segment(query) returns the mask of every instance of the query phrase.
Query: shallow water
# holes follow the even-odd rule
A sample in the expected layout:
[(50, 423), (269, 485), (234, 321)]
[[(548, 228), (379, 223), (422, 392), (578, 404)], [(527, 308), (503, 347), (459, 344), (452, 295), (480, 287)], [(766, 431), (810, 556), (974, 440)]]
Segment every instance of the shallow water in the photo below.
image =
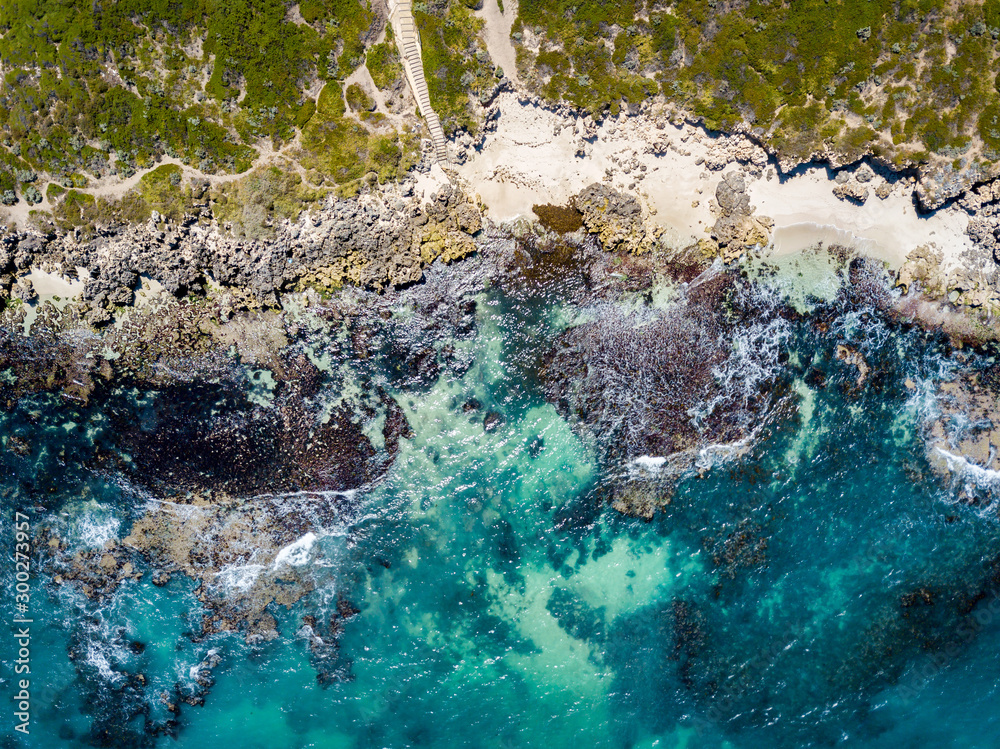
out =
[[(1000, 534), (995, 513), (960, 505), (928, 469), (920, 428), (933, 406), (933, 385), (958, 367), (948, 350), (929, 336), (892, 326), (873, 309), (825, 307), (822, 297), (810, 302), (830, 323), (821, 333), (810, 316), (734, 331), (744, 349), (759, 353), (717, 376), (740, 388), (751, 364), (764, 367), (783, 397), (750, 450), (681, 478), (669, 504), (650, 521), (624, 516), (602, 503), (603, 490), (628, 468), (604, 463), (600, 446), (547, 403), (536, 375), (540, 355), (567, 326), (608, 312), (600, 306), (576, 308), (558, 286), (512, 296), (497, 288), (477, 291), (476, 334), (445, 342), (470, 366), (418, 384), (393, 375), (389, 338), (409, 332), (415, 312), (404, 301), (381, 333), (383, 354), (365, 362), (342, 360), (320, 341), (309, 355), (330, 365), (324, 396), (334, 403), (371, 376), (401, 405), (413, 430), (385, 481), (357, 495), (360, 506), (340, 522), (283, 550), (281, 560), (310, 571), (318, 588), (289, 609), (273, 606), (280, 637), (250, 645), (234, 633), (195, 637), (202, 616), (193, 581), (175, 574), (167, 586), (128, 582), (103, 607), (42, 575), (33, 578), (33, 723), (23, 746), (107, 746), (378, 747), (889, 747), (928, 746), (995, 747), (1000, 740), (997, 656), (1000, 646), (1000, 602), (993, 603)], [(2, 416), (4, 435), (22, 435), (34, 448), (27, 458), (4, 450), (4, 535), (11, 538), (13, 509), (27, 509), (34, 523), (51, 522), (82, 549), (125, 535), (147, 495), (91, 454), (108, 440), (108, 421), (98, 408), (73, 410), (51, 396), (35, 396)], [(173, 738), (149, 733), (147, 726), (171, 718), (161, 694), (195, 687), (197, 665), (213, 652), (221, 657), (202, 706), (181, 705)], [(311, 652), (302, 617), (329, 620), (340, 598), (360, 612), (344, 621), (338, 649)], [(833, 356), (838, 342), (861, 350), (875, 373), (859, 387), (855, 370)], [(14, 653), (7, 643), (3, 688), (10, 691)], [(484, 430), (486, 412), (503, 415), (496, 430)], [(649, 306), (669, 303), (671, 291), (648, 295)], [(14, 618), (13, 599), (5, 597), (3, 614)], [(267, 376), (254, 380), (266, 398)]]

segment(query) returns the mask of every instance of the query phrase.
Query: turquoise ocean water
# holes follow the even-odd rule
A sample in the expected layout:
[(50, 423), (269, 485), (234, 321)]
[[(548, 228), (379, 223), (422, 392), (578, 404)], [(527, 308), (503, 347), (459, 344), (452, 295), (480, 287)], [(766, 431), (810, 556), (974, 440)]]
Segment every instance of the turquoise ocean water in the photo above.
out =
[[(740, 340), (744, 346), (769, 346), (767, 378), (793, 407), (770, 421), (750, 451), (680, 479), (669, 504), (649, 521), (620, 514), (603, 503), (604, 489), (629, 467), (602, 463), (600, 446), (572, 427), (544, 397), (536, 375), (540, 355), (567, 326), (607, 313), (600, 305), (576, 306), (559, 284), (526, 293), (476, 288), (476, 333), (446, 342), (468, 366), (417, 385), (393, 377), (391, 355), (344, 366), (386, 368), (381, 381), (405, 412), (413, 431), (385, 480), (357, 496), (358, 508), (317, 538), (305, 562), (318, 587), (290, 609), (274, 607), (280, 637), (250, 645), (237, 633), (195, 637), (202, 614), (193, 581), (176, 574), (165, 587), (129, 581), (103, 606), (41, 575), (33, 578), (32, 723), (28, 738), (13, 732), (12, 700), (5, 699), (4, 746), (359, 747), (904, 747), (1000, 747), (1000, 582), (1000, 530), (995, 508), (960, 505), (928, 468), (921, 433), (938, 382), (965, 366), (993, 366), (985, 355), (960, 360), (943, 342), (860, 304), (820, 304)], [(26, 457), (4, 450), (4, 538), (12, 538), (12, 511), (28, 507), (34, 524), (56, 515), (67, 537), (83, 549), (126, 534), (141, 501), (127, 480), (89, 460), (110, 429), (99, 405), (74, 411), (53, 396), (39, 394), (1, 415), (3, 434), (21, 436), (33, 447)], [(192, 669), (212, 653), (220, 658), (201, 706), (182, 705), (170, 737), (149, 730), (171, 717), (160, 694), (196, 681)], [(303, 616), (329, 619), (340, 598), (359, 611), (344, 621), (338, 649), (314, 653), (302, 633)], [(834, 357), (838, 342), (862, 351), (874, 373), (857, 387), (857, 371)], [(677, 293), (667, 289), (614, 303), (620, 308), (655, 310)], [(386, 329), (405, 330), (415, 312), (403, 299)], [(7, 641), (2, 688), (12, 694), (14, 650)], [(504, 417), (496, 430), (483, 429), (487, 410)], [(8, 596), (2, 614), (15, 614)]]

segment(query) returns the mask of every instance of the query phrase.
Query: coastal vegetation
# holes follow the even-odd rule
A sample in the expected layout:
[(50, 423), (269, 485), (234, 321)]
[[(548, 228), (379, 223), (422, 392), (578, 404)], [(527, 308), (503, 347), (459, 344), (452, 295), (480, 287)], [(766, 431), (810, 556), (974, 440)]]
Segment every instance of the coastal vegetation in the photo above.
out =
[[(366, 65), (376, 86), (381, 89), (388, 89), (403, 78), (403, 70), (395, 43), (386, 41), (369, 47), (366, 59)], [(387, 27), (387, 40), (391, 32), (391, 27)]]
[(441, 4), (426, 4), (420, 1), (414, 5), (414, 18), (420, 33), (421, 51), (431, 104), (439, 116), (446, 133), (461, 129), (476, 132), (479, 124), (474, 112), (472, 102), (492, 88), (497, 83), (495, 69), (479, 35), (485, 23), (473, 14), (468, 4), (455, 0)]
[(1000, 159), (1000, 95), (994, 73), (1000, 35), (1000, 1), (947, 3), (943, 0), (802, 0), (791, 4), (758, 0), (678, 0), (668, 5), (641, 0), (636, 3), (603, 3), (596, 0), (522, 0), (513, 32), (521, 77), (540, 95), (554, 101), (564, 101), (595, 114), (616, 114), (623, 106), (636, 105), (655, 92), (702, 119), (711, 130), (746, 128), (767, 141), (787, 160), (799, 161), (818, 154), (837, 153), (843, 162), (871, 152), (904, 165), (924, 164), (935, 154), (956, 171), (972, 172)]
[[(223, 4), (217, 0), (125, 0), (97, 5), (81, 0), (17, 0), (0, 6), (0, 205), (28, 204), (42, 223), (87, 226), (113, 216), (174, 215), (180, 203), (150, 195), (150, 185), (163, 183), (182, 195), (196, 179), (216, 180), (206, 207), (214, 218), (232, 221), (232, 206), (219, 213), (215, 208), (260, 192), (262, 169), (276, 169), (307, 206), (329, 194), (348, 195), (404, 176), (419, 161), (420, 125), (406, 110), (403, 67), (382, 9), (364, 0), (236, 0)], [(564, 102), (602, 118), (660, 96), (714, 130), (743, 129), (775, 150), (787, 165), (822, 156), (843, 164), (870, 153), (898, 166), (937, 170), (937, 180), (983, 181), (1000, 171), (1000, 77), (993, 72), (1000, 57), (1000, 0), (948, 3), (943, 0), (807, 0), (785, 4), (755, 0), (604, 3), (593, 0), (523, 0), (512, 30), (520, 78), (529, 89), (550, 102)], [(430, 98), (446, 132), (478, 132), (483, 118), (479, 102), (494, 86), (500, 73), (487, 53), (475, 0), (419, 0), (414, 4)], [(135, 186), (122, 213), (122, 194), (104, 200), (95, 188), (162, 167), (166, 160), (172, 168)], [(246, 185), (222, 185), (216, 178), (239, 174)], [(354, 73), (365, 64), (378, 93)], [(267, 221), (284, 215), (271, 201)]]
[[(264, 151), (285, 149), (309, 168), (317, 186), (348, 187), (373, 170), (380, 179), (392, 179), (415, 160), (411, 153), (404, 160), (402, 151), (415, 145), (372, 116), (363, 121), (344, 111), (341, 82), (362, 64), (385, 22), (360, 0), (308, 0), (297, 5), (279, 0), (182, 0), (178, 2), (126, 0), (98, 5), (80, 0), (46, 3), (36, 0), (16, 0), (0, 7), (0, 202), (41, 204), (43, 189), (60, 221), (92, 213), (64, 190), (85, 188), (91, 180), (124, 178), (152, 168), (166, 156), (208, 176), (246, 173)], [(388, 45), (376, 45), (377, 80), (384, 84), (402, 72)], [(355, 100), (361, 110), (374, 108), (371, 100)], [(298, 138), (304, 147), (301, 158), (293, 151)], [(134, 197), (149, 203), (141, 188)]]

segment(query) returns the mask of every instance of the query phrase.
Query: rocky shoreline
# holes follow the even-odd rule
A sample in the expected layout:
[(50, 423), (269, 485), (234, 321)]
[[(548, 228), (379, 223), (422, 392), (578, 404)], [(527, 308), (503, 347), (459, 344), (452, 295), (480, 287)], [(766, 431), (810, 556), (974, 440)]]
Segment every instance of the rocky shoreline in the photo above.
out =
[[(744, 139), (712, 142), (713, 161), (660, 135), (663, 155), (683, 147), (703, 175), (701, 216), (710, 219), (696, 241), (677, 241), (641, 186), (589, 182), (558, 205), (536, 206), (543, 222), (509, 221), (459, 172), (422, 172), (406, 185), (343, 201), (277, 227), (273, 240), (236, 240), (191, 218), (106, 231), (94, 238), (13, 233), (0, 239), (6, 305), (2, 315), (3, 403), (9, 412), (25, 397), (49, 393), (71, 409), (95, 403), (111, 415), (90, 467), (129, 480), (138, 500), (129, 534), (82, 552), (67, 544), (58, 525), (43, 529), (39, 541), (54, 585), (72, 585), (96, 605), (145, 573), (159, 586), (178, 574), (195, 581), (204, 616), (196, 638), (233, 630), (255, 643), (277, 637), (275, 606), (290, 607), (313, 591), (317, 582), (286, 560), (356, 510), (354, 494), (382, 481), (411, 431), (405, 411), (383, 388), (384, 371), (402, 392), (420, 392), (444, 375), (462, 376), (469, 365), (452, 343), (476, 332), (475, 292), (493, 284), (526, 295), (555, 282), (578, 302), (606, 302), (648, 292), (656, 279), (669, 278), (683, 293), (669, 311), (657, 310), (641, 322), (631, 311), (569, 328), (533, 372), (550, 403), (585, 438), (601, 441), (601, 461), (624, 471), (599, 499), (624, 514), (650, 519), (671, 503), (675, 478), (704, 470), (708, 450), (744, 454), (771, 424), (796, 410), (784, 382), (741, 375), (730, 340), (734, 315), (746, 314), (769, 337), (791, 308), (760, 309), (738, 295), (749, 261), (773, 260), (781, 226), (757, 207), (771, 165)], [(928, 243), (915, 248), (891, 278), (904, 293), (890, 294), (882, 261), (860, 258), (864, 248), (825, 246), (837, 255), (843, 305), (855, 294), (906, 321), (941, 331), (959, 345), (998, 339), (990, 316), (1000, 311), (1000, 280), (992, 255), (1000, 220), (1000, 197), (984, 190), (947, 209), (972, 215), (969, 249), (960, 258)], [(898, 175), (879, 174), (864, 164), (828, 186), (833, 201), (853, 209), (901, 190)], [(337, 623), (304, 623), (326, 678), (337, 679)], [(838, 341), (835, 356), (857, 390), (875, 378), (861, 353)], [(72, 279), (82, 288), (77, 300), (62, 299), (31, 284), (36, 270)], [(994, 470), (997, 449), (990, 416), (987, 438), (956, 448)], [(462, 407), (490, 433), (504, 419), (471, 400)], [(28, 460), (34, 446), (12, 435), (5, 448)], [(930, 423), (931, 449), (944, 446), (949, 430)], [(415, 315), (397, 321), (393, 305), (404, 299)], [(320, 382), (342, 394), (335, 403), (319, 398)], [(346, 362), (363, 374), (350, 380)], [(625, 413), (632, 432), (618, 430)]]
[(482, 228), (479, 209), (458, 191), (442, 188), (424, 205), (397, 192), (331, 202), (324, 211), (278, 227), (275, 238), (266, 240), (237, 239), (199, 225), (195, 216), (173, 223), (155, 215), (146, 225), (107, 230), (95, 238), (83, 240), (62, 233), (44, 236), (28, 232), (11, 233), (0, 239), (0, 284), (8, 298), (30, 304), (39, 296), (27, 276), (34, 268), (83, 283), (80, 299), (87, 307), (86, 322), (97, 327), (111, 322), (112, 312), (132, 305), (141, 277), (157, 284), (173, 297), (203, 296), (210, 286), (227, 288), (246, 295), (248, 305), (278, 306), (280, 293), (310, 287), (330, 291), (349, 283), (373, 289), (410, 284), (420, 279), (424, 268), (436, 260), (448, 263), (475, 250), (471, 237)]
[[(348, 283), (375, 290), (417, 283), (431, 263), (455, 261), (475, 251), (475, 238), (485, 225), (504, 226), (523, 213), (509, 211), (540, 194), (579, 210), (585, 226), (607, 251), (644, 252), (655, 246), (693, 247), (733, 262), (745, 254), (782, 252), (780, 236), (797, 222), (762, 214), (778, 206), (795, 212), (796, 192), (807, 178), (811, 190), (823, 188), (829, 194), (820, 205), (806, 195), (802, 206), (819, 226), (844, 226), (846, 244), (891, 263), (904, 290), (919, 288), (927, 298), (990, 316), (1000, 312), (1000, 275), (996, 260), (1000, 245), (1000, 191), (992, 183), (976, 186), (946, 201), (929, 200), (925, 180), (869, 160), (836, 166), (825, 178), (814, 171), (816, 164), (781, 164), (748, 135), (710, 133), (652, 102), (604, 122), (515, 93), (502, 84), (491, 96), (484, 131), (477, 140), (461, 136), (452, 144), (455, 168), (422, 166), (406, 183), (378, 188), (354, 199), (330, 199), (322, 209), (276, 226), (273, 239), (237, 239), (195, 213), (173, 222), (156, 214), (144, 225), (107, 227), (89, 239), (74, 233), (9, 232), (0, 239), (0, 296), (7, 307), (36, 301), (39, 291), (28, 277), (35, 268), (81, 285), (82, 317), (93, 327), (105, 325), (135, 301), (143, 281), (175, 297), (198, 296), (219, 287), (244, 295), (248, 306), (279, 307), (284, 293), (312, 287), (326, 294)], [(558, 145), (568, 131), (576, 174), (555, 167), (551, 189), (534, 177), (518, 172), (520, 151), (510, 153), (510, 168), (491, 168), (491, 148), (512, 147), (511, 138), (527, 128), (555, 123), (553, 136), (528, 145), (538, 153), (539, 170), (561, 151), (544, 148), (548, 139)], [(869, 209), (891, 197), (898, 202), (912, 201), (917, 231), (925, 220), (926, 242), (889, 250), (871, 244), (864, 229), (874, 219), (892, 219), (899, 207)], [(691, 210), (677, 211), (692, 189), (679, 184), (675, 197), (652, 192), (665, 189), (654, 175), (662, 168), (665, 178), (688, 173), (696, 190)], [(944, 231), (932, 220), (943, 212), (950, 220)], [(607, 160), (617, 168), (597, 171)]]

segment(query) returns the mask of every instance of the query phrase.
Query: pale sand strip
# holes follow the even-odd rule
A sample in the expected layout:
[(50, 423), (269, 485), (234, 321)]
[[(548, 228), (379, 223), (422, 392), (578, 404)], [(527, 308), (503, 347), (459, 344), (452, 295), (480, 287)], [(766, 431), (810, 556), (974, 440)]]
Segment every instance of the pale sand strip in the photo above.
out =
[[(34, 267), (27, 275), (36, 293), (42, 302), (57, 296), (62, 300), (72, 299), (82, 292), (85, 281), (77, 279), (70, 280), (58, 274), (43, 271)], [(81, 278), (88, 278), (87, 273), (85, 269), (78, 269)]]
[(505, 76), (516, 82), (518, 81), (515, 51), (510, 37), (512, 25), (518, 13), (518, 0), (504, 0), (504, 11), (500, 10), (497, 0), (483, 0), (483, 8), (475, 13), (485, 21), (484, 38), (488, 52), (494, 63), (502, 69)]

